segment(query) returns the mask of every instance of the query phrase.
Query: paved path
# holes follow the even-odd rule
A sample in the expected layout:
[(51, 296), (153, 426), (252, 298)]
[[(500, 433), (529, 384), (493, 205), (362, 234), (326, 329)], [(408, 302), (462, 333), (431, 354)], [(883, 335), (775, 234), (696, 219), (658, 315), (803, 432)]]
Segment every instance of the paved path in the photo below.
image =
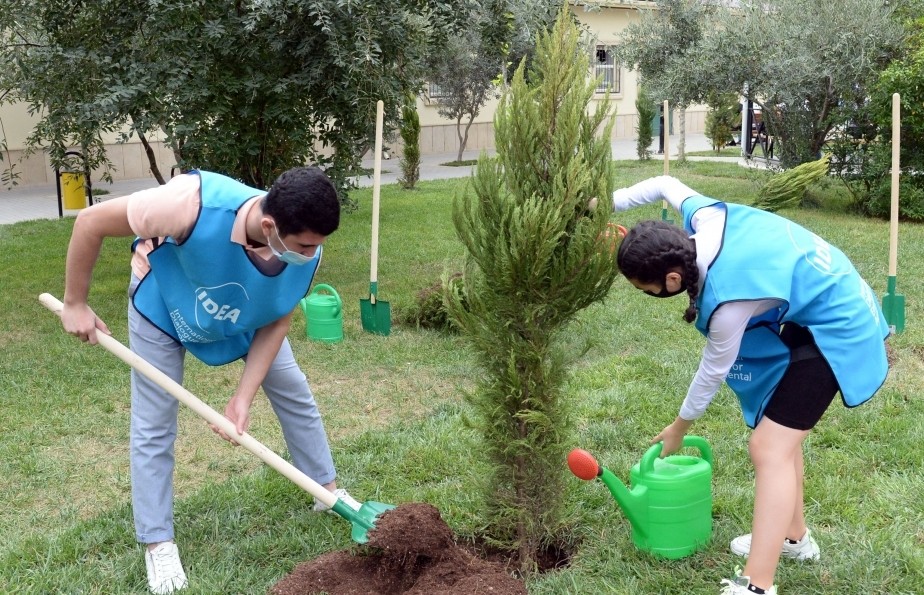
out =
[[(9, 224), (32, 219), (58, 219), (58, 207), (57, 190), (55, 184), (17, 186), (10, 190), (0, 189), (0, 224)], [(456, 159), (456, 153), (424, 155), (421, 160), (421, 180), (427, 180), (466, 177), (471, 174), (472, 167), (456, 167), (439, 165)], [(126, 180), (120, 180), (113, 183), (95, 182), (94, 188), (107, 190), (106, 198), (113, 198), (130, 194), (136, 191), (156, 186), (156, 180), (151, 177)], [(382, 173), (381, 184), (395, 183), (400, 176), (400, 160), (395, 158), (382, 161)], [(617, 140), (612, 143), (614, 159), (634, 159), (636, 155), (634, 140)], [(686, 152), (696, 152), (710, 149), (709, 142), (702, 133), (687, 136), (686, 143)], [(367, 187), (372, 185), (372, 175), (356, 179), (359, 185)], [(480, 151), (465, 151), (463, 159), (476, 159)], [(676, 155), (676, 136), (670, 139), (671, 154)], [(366, 158), (363, 163), (364, 167), (372, 169), (372, 158)], [(74, 216), (78, 211), (64, 210), (65, 216)], [(738, 158), (714, 158), (736, 162)]]

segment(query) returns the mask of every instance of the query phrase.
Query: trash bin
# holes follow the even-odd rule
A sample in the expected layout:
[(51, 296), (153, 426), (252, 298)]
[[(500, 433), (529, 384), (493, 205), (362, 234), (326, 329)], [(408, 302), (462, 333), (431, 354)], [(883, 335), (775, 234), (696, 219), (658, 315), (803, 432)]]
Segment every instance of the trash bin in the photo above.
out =
[(85, 186), (85, 177), (83, 173), (73, 172), (60, 172), (61, 191), (64, 209), (74, 210), (86, 208), (88, 205)]
[[(64, 155), (64, 164), (68, 171), (61, 171), (61, 165), (55, 165), (55, 175), (57, 191), (58, 213), (60, 218), (64, 216), (64, 210), (79, 210), (92, 205), (92, 198), (91, 182), (87, 179), (90, 174), (85, 157), (78, 151), (66, 151)], [(79, 157), (79, 162), (75, 164), (73, 159), (67, 157)], [(79, 170), (81, 162), (83, 166), (83, 171)]]

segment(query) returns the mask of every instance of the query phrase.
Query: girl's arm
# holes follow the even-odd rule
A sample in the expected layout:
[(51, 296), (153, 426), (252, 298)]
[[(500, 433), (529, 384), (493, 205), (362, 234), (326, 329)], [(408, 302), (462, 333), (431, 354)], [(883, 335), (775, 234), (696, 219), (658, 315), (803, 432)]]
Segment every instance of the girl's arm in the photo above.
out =
[(675, 178), (662, 175), (645, 180), (627, 188), (618, 189), (613, 194), (613, 207), (615, 211), (621, 211), (662, 200), (667, 200), (675, 210), (680, 211), (680, 206), (685, 199), (699, 194)]

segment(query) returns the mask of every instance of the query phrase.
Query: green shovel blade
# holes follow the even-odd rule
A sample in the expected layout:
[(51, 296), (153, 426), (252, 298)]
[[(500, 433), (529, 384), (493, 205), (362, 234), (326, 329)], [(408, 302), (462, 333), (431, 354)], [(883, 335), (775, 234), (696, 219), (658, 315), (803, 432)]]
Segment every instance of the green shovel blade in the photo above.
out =
[(891, 328), (893, 333), (900, 333), (904, 330), (905, 322), (905, 297), (896, 293), (896, 277), (890, 276), (887, 282), (887, 292), (882, 299), (882, 310), (888, 324)]
[(386, 336), (390, 335), (391, 322), (390, 305), (388, 302), (378, 300), (376, 295), (377, 287), (377, 283), (372, 283), (370, 287), (370, 299), (360, 299), (361, 321), (362, 327), (365, 331)]
[(339, 499), (331, 509), (336, 513), (345, 519), (351, 522), (352, 526), (351, 536), (354, 541), (360, 544), (365, 544), (368, 540), (368, 531), (374, 528), (378, 516), (387, 511), (395, 508), (395, 505), (371, 501), (367, 501), (363, 503), (358, 511), (354, 510)]

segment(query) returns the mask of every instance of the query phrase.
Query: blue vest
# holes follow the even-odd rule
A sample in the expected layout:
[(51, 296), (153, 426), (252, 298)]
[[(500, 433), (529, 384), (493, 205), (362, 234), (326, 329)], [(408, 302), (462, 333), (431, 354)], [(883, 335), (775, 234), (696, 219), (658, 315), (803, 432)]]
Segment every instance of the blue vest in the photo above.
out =
[(308, 292), (321, 256), (320, 246), (317, 257), (304, 266), (287, 265), (275, 275), (263, 274), (251, 261), (243, 245), (231, 241), (231, 233), (238, 210), (247, 200), (264, 192), (217, 174), (201, 171), (199, 175), (201, 204), (199, 215), (189, 236), (181, 245), (169, 236), (147, 256), (152, 270), (140, 281), (133, 298), (133, 305), (147, 320), (175, 339), (206, 364), (221, 365), (245, 356), (257, 330), (290, 313)]
[(725, 381), (738, 396), (746, 424), (756, 426), (789, 364), (791, 352), (779, 337), (780, 325), (791, 321), (807, 328), (812, 334), (820, 352), (835, 374), (845, 406), (852, 407), (864, 403), (882, 386), (888, 371), (884, 340), (889, 334), (889, 329), (875, 295), (843, 253), (820, 237), (795, 223), (771, 213), (741, 205), (723, 203), (703, 196), (693, 196), (683, 202), (681, 210), (687, 232), (692, 234), (692, 216), (700, 208), (716, 205), (726, 208), (726, 222), (719, 253), (709, 266), (703, 288), (696, 302), (699, 309), (696, 328), (706, 336), (710, 319), (718, 307), (727, 302), (769, 299), (782, 300), (782, 305), (751, 320), (744, 334), (738, 358)]

